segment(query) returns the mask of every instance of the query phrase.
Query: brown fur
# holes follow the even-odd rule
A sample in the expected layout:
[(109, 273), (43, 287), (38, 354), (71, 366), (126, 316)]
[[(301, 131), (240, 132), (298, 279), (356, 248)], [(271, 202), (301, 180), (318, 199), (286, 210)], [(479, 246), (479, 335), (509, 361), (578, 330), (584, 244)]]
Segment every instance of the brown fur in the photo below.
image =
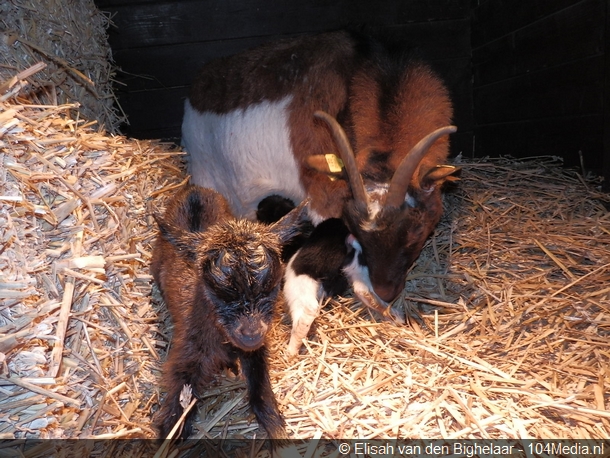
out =
[(380, 212), (379, 220), (372, 221), (367, 209), (357, 208), (345, 176), (334, 177), (319, 171), (321, 160), (307, 160), (312, 156), (339, 152), (328, 125), (313, 116), (318, 109), (326, 112), (341, 124), (355, 153), (356, 165), (363, 178), (365, 186), (388, 183), (403, 160), (420, 140), (432, 132), (451, 123), (453, 112), (448, 91), (441, 79), (427, 65), (384, 48), (377, 41), (345, 32), (332, 32), (313, 36), (299, 37), (272, 43), (208, 64), (196, 78), (189, 100), (197, 110), (224, 113), (264, 101), (277, 101), (290, 95), (288, 126), (292, 150), (299, 168), (300, 180), (311, 202), (310, 207), (321, 219), (341, 218), (363, 246), (363, 253), (374, 288), (387, 301), (393, 300), (403, 285), (407, 270), (420, 253), (421, 248), (441, 217), (442, 207), (440, 188), (447, 175), (436, 171), (436, 166), (446, 163), (449, 150), (449, 140), (445, 135), (437, 140), (417, 167), (408, 186), (409, 204), (402, 204), (401, 208)]
[[(202, 395), (224, 367), (235, 369), (238, 358), (247, 383), (250, 405), (257, 419), (273, 439), (286, 439), (283, 419), (279, 411), (271, 387), (268, 373), (264, 341), (276, 303), (283, 271), (280, 259), (282, 245), (300, 233), (300, 228), (306, 213), (302, 205), (271, 226), (233, 218), (225, 199), (215, 191), (195, 186), (186, 186), (169, 202), (164, 217), (157, 219), (161, 232), (154, 246), (151, 264), (151, 272), (169, 310), (174, 326), (172, 343), (163, 372), (163, 385), (168, 391), (156, 421), (161, 438), (166, 437), (183, 412), (179, 398), (184, 385), (191, 385), (195, 397)], [(181, 437), (188, 437), (195, 409), (187, 416)]]
[[(403, 77), (394, 83), (392, 104), (384, 114), (380, 110), (379, 101), (387, 90), (377, 83), (385, 77), (383, 64), (358, 52), (359, 43), (351, 34), (341, 31), (277, 41), (207, 64), (194, 82), (190, 96), (191, 103), (197, 110), (224, 113), (266, 100), (275, 101), (291, 94), (293, 98), (289, 108), (290, 115), (289, 124), (292, 147), (300, 167), (301, 181), (311, 201), (311, 208), (324, 218), (340, 217), (345, 201), (351, 197), (345, 180), (335, 180), (307, 165), (306, 158), (311, 155), (337, 152), (327, 127), (313, 116), (314, 111), (322, 110), (337, 118), (346, 131), (354, 148), (359, 170), (366, 176), (390, 175), (409, 151), (421, 138), (436, 129), (451, 124), (452, 107), (448, 92), (442, 81), (424, 63), (411, 62), (403, 70)], [(448, 154), (448, 139), (444, 137), (436, 142), (420, 165), (412, 184), (415, 189), (421, 187), (419, 180), (429, 169), (446, 161)], [(370, 159), (373, 151), (388, 153), (383, 169), (375, 170), (375, 162)]]

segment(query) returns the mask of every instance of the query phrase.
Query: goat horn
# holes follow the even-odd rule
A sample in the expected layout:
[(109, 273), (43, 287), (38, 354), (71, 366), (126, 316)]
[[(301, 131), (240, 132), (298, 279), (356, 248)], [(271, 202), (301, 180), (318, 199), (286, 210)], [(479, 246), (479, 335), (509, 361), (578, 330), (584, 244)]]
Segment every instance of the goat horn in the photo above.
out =
[(417, 167), (426, 154), (431, 145), (440, 137), (457, 131), (457, 127), (453, 126), (445, 126), (432, 132), (418, 142), (404, 158), (393, 175), (388, 191), (385, 202), (385, 206), (391, 206), (400, 207), (405, 199), (410, 182)]
[(339, 150), (341, 158), (344, 164), (349, 181), (352, 193), (355, 200), (362, 203), (368, 210), (368, 198), (364, 186), (362, 178), (357, 168), (353, 151), (343, 129), (339, 124), (334, 117), (323, 111), (315, 111), (313, 116), (326, 122), (330, 128), (335, 142)]

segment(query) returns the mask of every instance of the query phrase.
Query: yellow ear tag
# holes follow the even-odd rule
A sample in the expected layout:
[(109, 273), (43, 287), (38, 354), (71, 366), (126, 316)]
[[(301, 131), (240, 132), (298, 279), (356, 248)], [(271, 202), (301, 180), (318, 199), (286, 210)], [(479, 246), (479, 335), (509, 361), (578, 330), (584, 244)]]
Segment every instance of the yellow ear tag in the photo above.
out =
[(344, 165), (341, 159), (334, 154), (325, 154), (325, 158), (328, 166), (331, 173), (339, 173), (341, 172)]

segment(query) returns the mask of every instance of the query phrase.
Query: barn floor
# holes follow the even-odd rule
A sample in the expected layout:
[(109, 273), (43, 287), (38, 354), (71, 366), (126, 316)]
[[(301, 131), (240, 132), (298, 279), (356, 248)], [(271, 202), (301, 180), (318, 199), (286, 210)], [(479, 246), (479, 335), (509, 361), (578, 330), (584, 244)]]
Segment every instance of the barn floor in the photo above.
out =
[[(573, 171), (564, 171), (554, 158), (542, 157), (525, 160), (508, 159), (461, 161), (463, 180), (446, 194), (446, 215), (409, 274), (401, 306), (419, 309), (424, 319), (402, 327), (379, 321), (351, 297), (328, 302), (298, 357), (289, 358), (283, 352), (291, 326), (283, 316), (272, 334), (271, 380), (292, 438), (581, 438), (606, 439), (610, 437), (610, 195), (599, 192), (599, 183)], [(148, 266), (156, 230), (151, 216), (185, 179), (179, 152), (170, 145), (101, 134), (78, 119), (76, 106), (39, 106), (0, 98), (0, 439), (45, 438), (154, 438), (151, 419), (162, 396), (158, 381), (171, 334), (168, 316), (151, 284)], [(244, 382), (225, 373), (203, 400), (199, 413), (198, 437), (264, 437), (247, 406)]]

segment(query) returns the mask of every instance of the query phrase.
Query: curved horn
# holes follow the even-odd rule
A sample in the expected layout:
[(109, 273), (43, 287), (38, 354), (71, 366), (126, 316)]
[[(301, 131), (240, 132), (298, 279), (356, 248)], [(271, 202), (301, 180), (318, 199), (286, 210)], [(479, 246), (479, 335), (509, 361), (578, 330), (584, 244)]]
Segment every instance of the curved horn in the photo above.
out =
[(431, 145), (440, 137), (457, 131), (457, 127), (453, 126), (445, 126), (432, 132), (418, 142), (404, 158), (393, 175), (388, 191), (385, 202), (385, 206), (392, 206), (399, 207), (404, 202), (408, 187), (411, 181), (413, 175), (417, 167), (426, 154)]
[(339, 124), (334, 117), (323, 111), (315, 111), (313, 116), (326, 122), (330, 128), (335, 142), (338, 148), (347, 173), (352, 193), (355, 200), (362, 203), (368, 210), (368, 198), (364, 186), (362, 178), (357, 168), (353, 152), (345, 133), (343, 129)]

